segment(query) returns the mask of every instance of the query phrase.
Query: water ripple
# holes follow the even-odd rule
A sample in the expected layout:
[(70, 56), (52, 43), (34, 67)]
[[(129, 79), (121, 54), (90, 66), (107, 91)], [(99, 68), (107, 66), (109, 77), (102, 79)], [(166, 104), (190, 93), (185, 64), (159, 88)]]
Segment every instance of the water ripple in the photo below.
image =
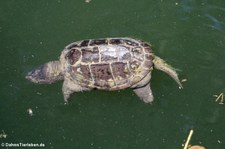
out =
[(224, 24), (224, 23), (213, 16), (209, 14), (205, 14), (206, 17), (212, 21), (212, 24), (207, 24), (207, 26), (211, 27), (211, 28), (219, 31), (224, 32), (224, 27), (225, 29)]

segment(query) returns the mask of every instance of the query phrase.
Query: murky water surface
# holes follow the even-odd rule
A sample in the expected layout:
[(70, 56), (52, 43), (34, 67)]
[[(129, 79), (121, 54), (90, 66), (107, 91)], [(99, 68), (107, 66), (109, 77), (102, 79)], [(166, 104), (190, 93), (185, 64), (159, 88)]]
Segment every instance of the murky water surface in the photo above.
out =
[[(204, 0), (199, 1), (191, 0), (169, 1), (162, 0), (158, 1), (148, 0), (135, 1), (131, 0), (118, 0), (108, 1), (102, 0), (80, 1), (20, 0), (0, 1), (0, 69), (0, 76), (1, 80), (0, 87), (0, 143), (44, 143), (46, 148), (59, 149), (63, 148), (124, 149), (181, 149), (190, 129), (195, 130), (190, 143), (204, 146), (210, 149), (221, 149), (225, 147), (225, 104), (220, 104), (213, 95), (218, 95), (225, 92), (225, 1), (221, 0), (208, 1)], [(156, 100), (152, 105), (145, 104), (129, 89), (118, 92), (97, 91), (77, 93), (72, 96), (69, 105), (65, 106), (63, 102), (63, 97), (61, 91), (62, 81), (51, 85), (39, 85), (33, 84), (24, 78), (27, 72), (39, 65), (58, 58), (62, 49), (71, 42), (88, 38), (111, 37), (123, 37), (126, 36), (139, 38), (152, 44), (155, 53), (177, 68), (184, 85), (184, 89), (180, 90), (175, 82), (165, 74), (156, 70), (153, 73), (151, 86)], [(29, 108), (33, 113), (27, 113)]]

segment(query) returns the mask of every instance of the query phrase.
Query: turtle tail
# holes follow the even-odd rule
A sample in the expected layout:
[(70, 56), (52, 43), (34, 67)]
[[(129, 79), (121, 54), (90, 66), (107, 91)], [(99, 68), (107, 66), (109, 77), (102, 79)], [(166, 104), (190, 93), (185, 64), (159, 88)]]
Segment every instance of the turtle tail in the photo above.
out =
[(183, 87), (178, 77), (178, 75), (173, 67), (166, 63), (164, 60), (157, 56), (154, 56), (153, 65), (154, 63), (154, 68), (155, 68), (164, 72), (170, 76), (176, 81), (179, 86), (179, 88), (183, 88)]

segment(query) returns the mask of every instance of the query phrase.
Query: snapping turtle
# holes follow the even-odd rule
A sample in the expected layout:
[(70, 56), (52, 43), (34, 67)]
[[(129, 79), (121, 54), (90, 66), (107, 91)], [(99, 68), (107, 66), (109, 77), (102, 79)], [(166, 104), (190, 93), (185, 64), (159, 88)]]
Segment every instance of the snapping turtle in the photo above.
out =
[(182, 85), (175, 70), (163, 60), (152, 53), (151, 45), (143, 41), (130, 38), (103, 38), (101, 39), (92, 39), (79, 41), (69, 44), (62, 52), (59, 61), (51, 61), (35, 69), (27, 74), (26, 78), (35, 83), (46, 84), (50, 84), (58, 80), (64, 80), (62, 91), (64, 96), (64, 100), (67, 104), (69, 96), (74, 92), (86, 91), (91, 89), (110, 90), (119, 90), (127, 88), (132, 88), (136, 95), (145, 102), (149, 103), (153, 101), (153, 95), (150, 86), (151, 73), (154, 67), (155, 68), (163, 71), (173, 78), (182, 89)]

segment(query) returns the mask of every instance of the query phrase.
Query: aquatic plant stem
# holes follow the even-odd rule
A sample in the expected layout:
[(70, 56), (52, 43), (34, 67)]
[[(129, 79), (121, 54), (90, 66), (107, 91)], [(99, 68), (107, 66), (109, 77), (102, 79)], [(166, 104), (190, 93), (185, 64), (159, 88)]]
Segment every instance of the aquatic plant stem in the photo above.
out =
[(193, 130), (190, 130), (187, 140), (183, 149), (187, 149), (188, 147), (188, 145), (192, 136), (193, 132)]

